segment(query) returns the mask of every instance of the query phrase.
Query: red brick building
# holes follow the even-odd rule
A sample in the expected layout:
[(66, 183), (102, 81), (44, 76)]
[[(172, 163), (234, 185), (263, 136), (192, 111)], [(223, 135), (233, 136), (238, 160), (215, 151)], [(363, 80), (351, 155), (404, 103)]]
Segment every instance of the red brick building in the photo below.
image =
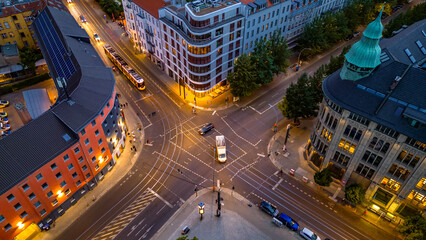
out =
[(100, 181), (115, 164), (124, 146), (125, 136), (124, 116), (121, 112), (114, 87), (115, 80), (110, 68), (106, 67), (90, 43), (90, 38), (67, 11), (63, 11), (56, 8), (47, 7), (35, 20), (33, 26), (41, 49), (58, 90), (58, 100), (48, 111), (0, 141), (0, 239), (11, 239), (21, 233), (31, 224), (37, 224), (40, 229), (47, 227), (59, 217)]

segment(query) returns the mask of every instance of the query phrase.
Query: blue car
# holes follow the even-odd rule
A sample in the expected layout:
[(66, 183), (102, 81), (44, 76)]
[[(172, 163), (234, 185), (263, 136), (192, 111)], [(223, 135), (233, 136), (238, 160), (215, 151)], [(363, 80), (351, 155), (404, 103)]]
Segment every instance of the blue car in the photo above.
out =
[(299, 227), (299, 224), (290, 217), (287, 215), (283, 213), (281, 213), (278, 218), (278, 220), (279, 220), (289, 228), (294, 231), (297, 231)]

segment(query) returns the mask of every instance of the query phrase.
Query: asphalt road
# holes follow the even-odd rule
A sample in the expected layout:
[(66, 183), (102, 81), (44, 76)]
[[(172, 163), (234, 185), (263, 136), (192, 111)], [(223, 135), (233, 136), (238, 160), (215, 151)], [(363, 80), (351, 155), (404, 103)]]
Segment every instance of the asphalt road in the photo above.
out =
[[(98, 33), (104, 43), (110, 44), (147, 82), (145, 91), (139, 91), (117, 72), (117, 90), (129, 104), (137, 113), (144, 128), (145, 134), (153, 146), (144, 146), (142, 154), (131, 171), (126, 175), (125, 180), (115, 186), (84, 213), (61, 235), (60, 239), (149, 239), (195, 190), (220, 184), (221, 187), (232, 188), (255, 204), (263, 200), (267, 200), (297, 220), (302, 227), (308, 227), (323, 237), (334, 239), (394, 239), (391, 235), (373, 226), (354, 216), (346, 214), (338, 205), (334, 205), (303, 184), (285, 176), (281, 181), (277, 174), (277, 170), (266, 156), (268, 140), (273, 136), (272, 127), (276, 120), (283, 117), (275, 106), (281, 100), (286, 88), (301, 72), (291, 78), (276, 84), (273, 89), (262, 95), (244, 107), (235, 106), (216, 113), (198, 111), (197, 115), (192, 114), (191, 109), (162, 82), (168, 77), (148, 60), (134, 55), (133, 49), (122, 36), (116, 35), (106, 27), (100, 11), (91, 2), (76, 0), (70, 10), (76, 19), (83, 13), (88, 22), (83, 28)], [(225, 135), (227, 141), (228, 159), (223, 165), (215, 161), (213, 148), (216, 135)], [(202, 137), (197, 133), (197, 129), (206, 122), (212, 122), (215, 126), (214, 130)], [(313, 72), (320, 65), (329, 61), (327, 56), (304, 68), (306, 72)], [(103, 53), (102, 44), (97, 44), (96, 47), (107, 65), (112, 65)], [(151, 112), (156, 112), (155, 116), (149, 116)]]

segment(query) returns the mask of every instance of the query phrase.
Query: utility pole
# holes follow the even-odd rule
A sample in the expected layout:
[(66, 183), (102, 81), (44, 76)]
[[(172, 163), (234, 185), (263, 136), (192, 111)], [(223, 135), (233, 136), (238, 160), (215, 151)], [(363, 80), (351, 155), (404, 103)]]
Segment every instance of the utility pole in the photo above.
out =
[(217, 205), (218, 203), (217, 215), (215, 216), (220, 217), (221, 215), (221, 204), (220, 200), (221, 202), (220, 192), (222, 191), (218, 190), (218, 194)]

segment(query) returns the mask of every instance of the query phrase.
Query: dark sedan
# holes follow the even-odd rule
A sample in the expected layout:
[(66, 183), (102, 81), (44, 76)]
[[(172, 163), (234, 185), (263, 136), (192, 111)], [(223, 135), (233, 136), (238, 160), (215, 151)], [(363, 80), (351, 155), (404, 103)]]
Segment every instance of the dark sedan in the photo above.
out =
[(259, 205), (259, 209), (260, 207), (263, 211), (272, 216), (275, 217), (277, 216), (279, 212), (278, 211), (274, 206), (269, 203), (265, 201), (262, 201)]
[(212, 123), (210, 123), (203, 125), (198, 131), (198, 132), (200, 135), (204, 135), (215, 127), (214, 126)]

